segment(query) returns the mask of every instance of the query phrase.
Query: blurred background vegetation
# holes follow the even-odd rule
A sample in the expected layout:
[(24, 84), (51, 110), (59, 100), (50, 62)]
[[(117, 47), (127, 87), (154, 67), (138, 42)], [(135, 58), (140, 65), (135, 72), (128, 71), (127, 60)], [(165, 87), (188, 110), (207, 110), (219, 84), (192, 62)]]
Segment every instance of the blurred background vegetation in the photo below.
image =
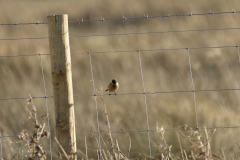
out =
[[(143, 0), (123, 1), (113, 1), (109, 0), (97, 1), (90, 0), (86, 1), (0, 1), (0, 23), (27, 22), (47, 22), (47, 14), (68, 14), (69, 20), (86, 19), (95, 19), (117, 17), (127, 17), (175, 14), (198, 13), (229, 11), (233, 9), (239, 10), (240, 1), (235, 0), (227, 1), (223, 0), (213, 1), (204, 0), (200, 1), (166, 1), (152, 0), (147, 2)], [(240, 44), (239, 30), (221, 30), (217, 31), (173, 33), (114, 36), (80, 37), (70, 37), (70, 45), (71, 53), (90, 52), (116, 50), (139, 50), (161, 48), (181, 48), (205, 46), (235, 46)], [(96, 34), (111, 34), (135, 32), (147, 32), (175, 30), (185, 30), (215, 28), (236, 28), (240, 26), (240, 13), (234, 14), (210, 15), (203, 16), (181, 17), (119, 21), (69, 23), (70, 36), (80, 36)], [(190, 50), (193, 77), (196, 90), (220, 89), (225, 88), (239, 88), (240, 80), (240, 67), (237, 47), (233, 48), (200, 49)], [(187, 50), (173, 50), (169, 51), (163, 51), (141, 52), (142, 63), (146, 92), (157, 92), (181, 90), (192, 90)], [(72, 64), (75, 108), (77, 137), (77, 146), (80, 150), (85, 151), (84, 140), (86, 136), (90, 156), (96, 158), (97, 143), (95, 138), (89, 134), (83, 134), (97, 129), (95, 102), (93, 97), (87, 95), (93, 95), (89, 58), (88, 54), (72, 54)], [(0, 98), (6, 98), (36, 96), (44, 96), (44, 89), (39, 56), (28, 56), (30, 57), (0, 58), (0, 73), (1, 77), (0, 84)], [(114, 53), (92, 54), (92, 64), (96, 89), (105, 89), (113, 78), (117, 79), (120, 84), (120, 88), (117, 93), (143, 92), (138, 56), (137, 52), (125, 52), (121, 53)], [(196, 128), (193, 93), (172, 93), (170, 94), (159, 94), (147, 95), (147, 100), (150, 129), (156, 129), (156, 126), (165, 128), (177, 128), (185, 123), (191, 128)], [(199, 127), (239, 126), (240, 119), (238, 115), (240, 111), (239, 91), (222, 91), (220, 92), (196, 92), (196, 99)], [(104, 96), (104, 101), (107, 107), (112, 131), (133, 130), (147, 130), (144, 95)], [(0, 130), (2, 135), (16, 135), (24, 128), (31, 127), (27, 122), (25, 108), (26, 100), (0, 100)], [(31, 54), (49, 54), (48, 38), (39, 40), (0, 40), (0, 56)], [(218, 129), (211, 140), (212, 152), (217, 153), (223, 148), (227, 157), (232, 157), (237, 150), (234, 142), (240, 142), (239, 134), (240, 129)], [(0, 38), (39, 37), (48, 37), (48, 25), (19, 25), (17, 26), (0, 26)], [(132, 145), (130, 157), (135, 157), (137, 152), (144, 154), (149, 154), (147, 133), (135, 133), (129, 133), (132, 140)], [(50, 57), (41, 55), (42, 59), (46, 86), (47, 96), (53, 95), (51, 82)], [(2, 139), (4, 158), (11, 158), (15, 151), (10, 146), (15, 137), (7, 137)], [(168, 144), (173, 145), (172, 151), (179, 155), (179, 146), (175, 131), (166, 131), (165, 136)], [(118, 140), (121, 150), (127, 155), (129, 142), (127, 133), (113, 134), (113, 138)], [(99, 122), (101, 131), (107, 131), (103, 102), (98, 96)], [(46, 100), (50, 110), (50, 127), (53, 138), (55, 130), (54, 100), (50, 98)], [(153, 155), (158, 154), (159, 132), (150, 132)], [(45, 99), (33, 99), (40, 116), (46, 113)], [(189, 143), (183, 139), (182, 146), (189, 149)], [(48, 140), (45, 144), (46, 150), (50, 150)], [(55, 155), (56, 151), (55, 143), (52, 148)]]

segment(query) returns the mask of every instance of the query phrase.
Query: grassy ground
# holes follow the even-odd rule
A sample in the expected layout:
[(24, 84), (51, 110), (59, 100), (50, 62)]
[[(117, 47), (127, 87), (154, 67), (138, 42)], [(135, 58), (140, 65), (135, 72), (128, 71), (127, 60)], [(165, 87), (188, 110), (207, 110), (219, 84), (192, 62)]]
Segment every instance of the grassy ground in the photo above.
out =
[[(85, 2), (71, 1), (58, 3), (54, 1), (44, 2), (20, 1), (16, 2), (0, 1), (0, 23), (47, 21), (46, 15), (68, 13), (69, 20), (84, 19), (96, 19), (112, 17), (126, 17), (141, 16), (145, 14), (154, 15), (197, 13), (215, 12), (237, 10), (239, 5), (239, 1), (225, 1), (221, 0), (217, 2), (202, 1), (198, 2), (182, 1), (156, 1), (152, 0), (147, 3), (143, 1), (114, 1), (106, 0), (99, 2), (90, 0)], [(182, 48), (204, 46), (235, 46), (240, 44), (239, 35), (239, 30), (223, 30), (217, 31), (174, 33), (115, 36), (107, 36), (70, 38), (71, 53), (117, 50), (139, 50), (159, 48)], [(111, 34), (135, 32), (148, 32), (174, 30), (189, 30), (194, 29), (239, 27), (239, 13), (232, 14), (184, 17), (174, 17), (158, 19), (148, 19), (128, 21), (111, 21), (87, 23), (69, 23), (70, 36), (79, 36), (97, 34)], [(195, 90), (206, 90), (228, 88), (239, 88), (240, 83), (238, 53), (237, 47), (235, 48), (196, 49), (189, 49), (191, 61)], [(182, 90), (192, 90), (187, 50), (169, 50), (163, 51), (141, 52), (141, 57), (146, 92), (158, 92)], [(89, 58), (88, 54), (72, 54), (73, 83), (74, 87), (76, 119), (77, 137), (77, 146), (81, 151), (85, 151), (85, 136), (89, 149), (89, 157), (96, 158), (97, 143), (94, 137), (82, 133), (97, 129), (95, 102), (93, 97), (84, 95), (93, 94)], [(134, 52), (91, 54), (95, 86), (98, 90), (106, 88), (112, 78), (118, 79), (120, 86), (118, 94), (134, 92), (143, 92), (138, 53)], [(0, 73), (1, 77), (0, 84), (1, 89), (0, 98), (22, 97), (35, 96), (43, 96), (44, 92), (39, 55), (33, 57), (0, 58)], [(162, 128), (178, 128), (186, 123), (189, 128), (196, 128), (196, 116), (194, 108), (194, 99), (192, 93), (172, 93), (170, 94), (154, 94), (146, 96), (150, 129)], [(112, 131), (133, 130), (146, 130), (146, 108), (143, 94), (136, 95), (104, 96), (104, 103), (101, 98), (97, 98), (99, 114), (100, 131), (107, 131), (106, 118), (103, 105), (106, 104)], [(199, 128), (206, 126), (211, 128), (226, 126), (239, 126), (239, 91), (223, 91), (219, 92), (196, 92), (196, 101)], [(26, 100), (10, 100), (8, 101), (0, 101), (0, 127), (2, 135), (17, 135), (23, 128), (27, 128), (25, 108)], [(0, 55), (45, 54), (49, 53), (48, 39), (40, 40), (22, 40), (0, 41)], [(228, 160), (239, 150), (234, 143), (239, 141), (239, 129), (217, 129), (210, 141), (212, 154), (223, 156), (223, 150)], [(25, 26), (0, 26), (0, 38), (37, 37), (48, 37), (47, 25), (27, 25)], [(183, 149), (190, 152), (192, 144), (183, 135), (190, 136), (193, 130), (181, 130), (180, 133), (171, 130), (164, 133), (164, 138), (174, 154), (181, 156), (178, 135), (179, 135)], [(136, 153), (149, 154), (147, 133), (138, 133), (134, 132), (129, 134), (132, 143), (130, 157), (142, 156)], [(51, 81), (50, 56), (42, 56), (46, 86), (48, 96), (53, 95)], [(159, 153), (160, 144), (163, 144), (162, 132), (150, 132), (153, 157)], [(112, 134), (114, 140), (117, 139), (122, 152), (127, 156), (129, 145), (129, 138), (127, 133)], [(9, 144), (15, 138), (3, 138), (2, 142), (3, 146), (3, 157), (10, 159), (15, 151), (9, 151)], [(54, 133), (55, 120), (53, 99), (49, 98), (47, 102), (50, 109), (50, 120), (51, 132)], [(46, 113), (45, 99), (33, 99), (40, 116)], [(214, 130), (208, 130), (208, 134), (202, 129), (199, 134), (206, 139), (206, 135), (212, 134)], [(54, 141), (53, 148), (55, 155), (57, 146)], [(48, 139), (44, 147), (49, 150)]]

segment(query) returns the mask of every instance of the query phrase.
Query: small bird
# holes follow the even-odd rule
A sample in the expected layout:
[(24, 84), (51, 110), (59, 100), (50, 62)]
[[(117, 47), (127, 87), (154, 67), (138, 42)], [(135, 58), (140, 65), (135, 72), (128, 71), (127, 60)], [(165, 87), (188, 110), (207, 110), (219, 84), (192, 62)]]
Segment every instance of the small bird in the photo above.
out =
[(109, 91), (109, 95), (111, 95), (110, 92), (114, 92), (116, 96), (116, 92), (114, 91), (117, 91), (119, 87), (119, 84), (114, 78), (109, 85), (107, 90), (106, 88), (106, 91)]

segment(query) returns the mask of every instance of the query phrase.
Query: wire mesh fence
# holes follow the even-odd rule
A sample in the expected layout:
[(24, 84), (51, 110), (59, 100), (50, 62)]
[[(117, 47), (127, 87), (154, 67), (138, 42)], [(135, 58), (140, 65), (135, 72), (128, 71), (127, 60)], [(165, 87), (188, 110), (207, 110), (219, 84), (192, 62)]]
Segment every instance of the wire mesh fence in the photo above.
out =
[[(85, 56), (84, 60), (88, 60), (90, 70), (85, 69), (85, 73), (89, 75), (91, 84), (93, 90), (83, 94), (78, 94), (77, 92), (74, 94), (75, 102), (79, 103), (77, 99), (85, 100), (83, 98), (93, 98), (95, 110), (95, 123), (96, 129), (94, 129), (90, 132), (80, 128), (77, 133), (77, 136), (92, 135), (97, 134), (97, 147), (100, 151), (104, 146), (102, 139), (102, 135), (112, 133), (112, 134), (135, 133), (141, 134), (142, 133), (147, 133), (147, 155), (152, 158), (153, 154), (153, 148), (154, 144), (150, 133), (159, 132), (159, 129), (153, 129), (153, 125), (149, 123), (151, 115), (153, 111), (149, 112), (152, 108), (149, 96), (154, 95), (158, 96), (162, 95), (177, 94), (187, 94), (193, 102), (192, 109), (195, 121), (195, 123), (191, 123), (191, 127), (186, 128), (186, 130), (204, 130), (203, 123), (199, 119), (199, 108), (198, 93), (210, 93), (233, 92), (238, 92), (240, 88), (232, 88), (230, 87), (224, 88), (220, 85), (216, 88), (201, 89), (201, 87), (196, 87), (196, 84), (194, 74), (193, 65), (196, 61), (192, 62), (192, 51), (207, 49), (234, 49), (234, 57), (239, 66), (240, 61), (239, 46), (238, 44), (235, 45), (217, 46), (197, 46), (191, 47), (187, 46), (176, 48), (153, 48), (145, 49), (123, 50), (106, 50), (72, 52), (72, 56)], [(162, 52), (165, 51), (170, 52), (181, 51), (186, 56), (185, 65), (189, 68), (185, 68), (188, 76), (188, 89), (172, 90), (163, 91), (159, 90), (149, 91), (146, 86), (146, 82), (150, 78), (156, 78), (154, 77), (148, 77), (148, 73), (146, 73), (145, 66), (147, 69), (145, 62), (143, 62), (146, 57), (146, 53), (151, 53)], [(126, 92), (122, 91), (115, 96), (110, 96), (105, 93), (99, 92), (98, 78), (101, 77), (97, 71), (98, 66), (95, 62), (99, 63), (99, 60), (106, 58), (107, 55), (117, 55), (122, 56), (123, 53), (131, 54), (135, 56), (135, 60), (139, 65), (135, 64), (138, 72), (131, 74), (138, 74), (140, 78), (129, 82), (129, 84), (125, 83), (124, 85), (133, 85), (134, 81), (139, 81), (140, 86), (138, 86), (138, 91), (133, 90), (130, 92)], [(112, 97), (116, 98), (120, 97), (124, 98), (125, 97), (138, 96), (143, 100), (144, 112), (145, 117), (142, 117), (144, 123), (142, 128), (128, 128), (116, 130), (112, 129), (108, 131), (104, 131), (102, 123), (103, 115), (101, 107), (101, 102), (99, 99), (106, 96), (108, 101)], [(53, 95), (48, 95), (47, 90), (46, 83), (52, 83), (46, 80), (44, 67), (45, 63), (43, 59), (43, 56), (49, 57), (50, 53), (43, 53), (23, 54), (15, 53), (12, 55), (0, 55), (0, 59), (7, 60), (13, 58), (17, 58), (28, 57), (32, 58), (39, 57), (40, 69), (40, 75), (39, 76), (42, 80), (44, 94), (40, 96), (31, 95), (33, 99), (41, 99), (45, 101), (45, 107), (47, 115), (54, 114), (54, 111), (49, 109), (49, 104), (48, 100), (53, 98)], [(233, 10), (229, 12), (214, 12), (204, 13), (172, 14), (161, 16), (151, 16), (147, 15), (138, 17), (131, 17), (127, 18), (123, 16), (120, 18), (102, 18), (99, 20), (86, 20), (82, 19), (75, 21), (69, 21), (69, 23), (77, 23), (90, 22), (119, 21), (160, 18), (180, 17), (197, 16), (203, 16), (219, 14), (231, 14), (240, 13), (239, 11)], [(211, 28), (188, 30), (173, 30), (154, 32), (129, 32), (118, 34), (97, 34), (74, 36), (70, 36), (70, 38), (106, 37), (148, 34), (153, 35), (158, 34), (195, 32), (216, 31), (235, 31), (240, 29), (236, 27), (231, 28)], [(49, 145), (49, 151), (52, 160), (54, 155), (52, 149), (53, 137), (57, 134), (52, 131), (54, 127), (48, 117), (47, 122), (47, 129), (51, 134), (48, 145)], [(206, 126), (206, 130), (223, 129), (239, 129), (240, 127), (237, 122), (235, 125), (229, 126)], [(0, 41), (31, 40), (36, 40), (49, 39), (45, 36), (43, 37), (21, 38), (1, 38)], [(28, 97), (21, 95), (18, 97), (12, 97), (6, 94), (6, 97), (0, 97), (0, 101), (10, 101), (27, 100)], [(3, 151), (3, 138), (13, 138), (17, 135), (5, 135), (0, 132), (0, 156), (4, 158)], [(4, 26), (13, 25), (29, 25), (48, 24), (45, 22), (29, 22), (26, 23), (0, 24)], [(181, 127), (164, 127), (163, 131), (177, 131), (182, 130)], [(78, 106), (85, 106), (93, 103), (83, 103)], [(174, 54), (175, 58), (180, 55)], [(93, 57), (95, 56), (100, 56), (100, 58)], [(116, 75), (119, 77), (125, 75)], [(76, 115), (81, 113), (75, 112)], [(218, 59), (222, 59), (219, 55)], [(128, 112), (132, 112), (130, 108)], [(86, 77), (81, 77), (86, 80)], [(110, 110), (108, 114), (111, 115)], [(86, 142), (86, 136), (85, 138), (85, 144)]]

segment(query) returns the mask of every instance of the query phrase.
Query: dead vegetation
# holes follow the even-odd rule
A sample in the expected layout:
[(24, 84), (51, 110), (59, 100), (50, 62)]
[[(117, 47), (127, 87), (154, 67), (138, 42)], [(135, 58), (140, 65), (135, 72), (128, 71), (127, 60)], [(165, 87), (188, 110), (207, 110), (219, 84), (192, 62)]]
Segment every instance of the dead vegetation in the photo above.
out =
[(32, 124), (32, 130), (23, 129), (18, 135), (17, 137), (19, 141), (13, 142), (13, 146), (15, 144), (21, 144), (25, 147), (27, 148), (28, 152), (26, 155), (22, 153), (21, 149), (19, 149), (19, 152), (14, 155), (12, 159), (12, 160), (17, 159), (39, 160), (43, 160), (47, 159), (47, 153), (44, 149), (40, 142), (43, 138), (46, 138), (50, 136), (50, 133), (45, 130), (45, 125), (44, 121), (47, 117), (47, 115), (41, 116), (41, 121), (38, 120), (36, 107), (34, 106), (32, 97), (30, 95), (28, 101), (27, 99), (26, 110), (28, 114), (28, 122), (29, 120)]
[[(176, 153), (172, 150), (177, 146), (170, 145), (165, 138), (165, 134), (168, 132), (162, 127), (156, 126), (156, 131), (159, 135), (159, 139), (153, 147), (157, 148), (158, 152), (154, 155), (150, 156), (146, 154), (138, 152), (132, 151), (131, 153), (131, 137), (125, 129), (123, 128), (124, 133), (128, 135), (129, 139), (129, 144), (128, 153), (123, 153), (120, 148), (118, 144), (119, 143), (117, 139), (114, 140), (112, 136), (111, 129), (107, 107), (104, 101), (104, 97), (102, 89), (98, 91), (101, 93), (101, 98), (104, 108), (106, 121), (105, 126), (106, 124), (108, 132), (101, 132), (99, 133), (96, 129), (92, 129), (92, 133), (91, 136), (95, 138), (98, 144), (101, 143), (104, 145), (101, 148), (95, 149), (88, 148), (86, 138), (85, 136), (85, 153), (79, 149), (77, 151), (78, 159), (91, 160), (95, 159), (97, 154), (97, 159), (108, 160), (116, 160), (139, 159), (179, 160), (213, 160), (217, 159), (221, 160), (225, 160), (229, 159), (225, 155), (223, 147), (220, 151), (212, 151), (211, 144), (212, 138), (216, 132), (216, 129), (208, 130), (206, 127), (200, 130), (190, 128), (185, 124), (174, 130), (176, 134), (180, 148), (180, 152)], [(23, 129), (17, 137), (18, 141), (11, 143), (16, 146), (18, 152), (12, 158), (12, 160), (21, 160), (25, 159), (30, 160), (43, 160), (47, 159), (47, 153), (41, 144), (42, 139), (50, 136), (50, 133), (45, 130), (45, 125), (44, 121), (49, 115), (45, 115), (41, 116), (40, 122), (37, 117), (37, 112), (36, 108), (33, 103), (33, 100), (30, 95), (26, 105), (26, 110), (28, 114), (28, 121), (30, 121), (32, 125), (32, 130)], [(58, 156), (54, 157), (58, 159), (62, 159), (73, 160), (72, 156), (67, 154), (61, 146), (56, 137), (55, 139), (56, 141), (61, 151), (60, 151)], [(238, 151), (230, 159), (233, 160), (237, 160), (240, 155)], [(87, 150), (94, 150), (96, 155), (89, 155)], [(24, 154), (21, 146), (28, 149), (28, 154)], [(187, 143), (187, 148), (183, 147), (182, 143)], [(240, 146), (236, 142), (237, 149), (240, 150)], [(102, 136), (107, 135), (107, 139)]]

